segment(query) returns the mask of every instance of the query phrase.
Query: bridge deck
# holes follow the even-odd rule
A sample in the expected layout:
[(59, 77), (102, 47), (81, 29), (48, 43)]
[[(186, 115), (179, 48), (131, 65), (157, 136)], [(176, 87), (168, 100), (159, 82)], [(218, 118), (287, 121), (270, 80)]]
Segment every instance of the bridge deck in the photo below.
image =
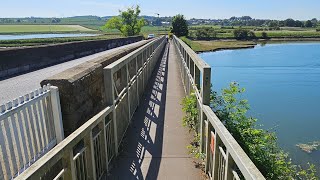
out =
[(109, 175), (108, 179), (181, 179), (188, 179), (192, 180), (201, 179), (201, 171), (196, 169), (192, 159), (188, 153), (186, 146), (188, 145), (190, 136), (187, 129), (182, 126), (183, 113), (180, 104), (182, 99), (185, 95), (179, 72), (180, 71), (177, 62), (178, 54), (172, 43), (167, 48), (161, 61), (154, 71), (142, 101), (133, 118), (132, 123), (127, 132), (126, 137), (123, 142), (122, 152), (120, 152), (119, 156), (115, 162)]

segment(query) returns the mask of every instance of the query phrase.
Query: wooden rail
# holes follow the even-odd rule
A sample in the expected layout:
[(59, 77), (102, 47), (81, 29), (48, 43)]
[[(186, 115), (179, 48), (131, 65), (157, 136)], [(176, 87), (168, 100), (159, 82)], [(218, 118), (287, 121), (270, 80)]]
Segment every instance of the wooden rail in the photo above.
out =
[(104, 68), (104, 78), (108, 86), (105, 87), (106, 91), (106, 97), (108, 98), (107, 107), (89, 120), (55, 147), (16, 178), (17, 179), (76, 179), (80, 180), (85, 179), (99, 179), (104, 177), (108, 169), (112, 159), (117, 155), (119, 146), (135, 110), (139, 104), (139, 99), (141, 98), (154, 67), (157, 62), (166, 43), (166, 37), (161, 37), (155, 39), (147, 44)]
[(187, 94), (194, 93), (196, 94), (198, 107), (200, 126), (198, 129), (201, 139), (201, 151), (206, 154), (206, 171), (211, 179), (220, 180), (227, 180), (232, 179), (237, 180), (242, 176), (246, 179), (250, 180), (265, 179), (264, 177), (230, 133), (217, 117), (210, 107), (210, 92), (211, 84), (210, 80), (211, 74), (211, 67), (204, 61), (188, 46), (181, 40), (175, 36), (172, 38), (176, 48), (180, 54), (180, 63), (181, 76), (184, 87)]

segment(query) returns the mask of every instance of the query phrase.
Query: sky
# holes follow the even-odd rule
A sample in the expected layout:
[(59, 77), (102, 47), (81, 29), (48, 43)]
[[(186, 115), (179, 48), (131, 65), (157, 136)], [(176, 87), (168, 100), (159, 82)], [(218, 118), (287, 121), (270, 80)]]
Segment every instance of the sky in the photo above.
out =
[(248, 15), (254, 18), (265, 19), (285, 19), (290, 17), (295, 19), (304, 20), (315, 18), (320, 19), (320, 0), (236, 0), (198, 0), (194, 1), (186, 0), (137, 0), (133, 1), (127, 0), (0, 0), (0, 18), (17, 17), (65, 17), (87, 15), (107, 16), (112, 15), (117, 15), (119, 10), (123, 10), (134, 5), (140, 5), (142, 15), (146, 15), (155, 16), (155, 13), (159, 13), (162, 16), (173, 16), (179, 13), (185, 15), (187, 19), (194, 18), (220, 19), (229, 18), (233, 16), (241, 16)]

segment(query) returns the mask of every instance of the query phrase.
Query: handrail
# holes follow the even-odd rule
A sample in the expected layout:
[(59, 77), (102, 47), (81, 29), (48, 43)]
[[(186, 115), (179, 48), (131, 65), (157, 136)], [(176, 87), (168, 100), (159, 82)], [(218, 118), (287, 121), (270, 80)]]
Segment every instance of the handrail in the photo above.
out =
[[(166, 39), (164, 36), (151, 41), (142, 47), (130, 53), (124, 57), (104, 68), (105, 94), (107, 100), (105, 109), (100, 112), (90, 119), (56, 146), (39, 160), (34, 163), (25, 171), (16, 178), (18, 179), (98, 179), (103, 178), (104, 173), (108, 170), (112, 159), (117, 156), (119, 146), (135, 110), (139, 103), (139, 99), (142, 95), (156, 63), (157, 63), (166, 43)], [(116, 93), (115, 89), (119, 89), (120, 95)]]
[[(198, 132), (200, 133), (201, 151), (206, 154), (206, 171), (212, 179), (239, 179), (239, 174), (248, 179), (256, 180), (265, 179), (264, 177), (240, 146), (223, 124), (218, 118), (210, 107), (210, 85), (211, 67), (203, 60), (187, 45), (180, 39), (175, 36), (174, 35), (173, 40), (180, 55), (180, 65), (181, 77), (187, 94), (196, 93), (199, 106), (198, 109), (200, 116), (199, 120), (200, 124)], [(199, 94), (202, 96), (199, 98)]]

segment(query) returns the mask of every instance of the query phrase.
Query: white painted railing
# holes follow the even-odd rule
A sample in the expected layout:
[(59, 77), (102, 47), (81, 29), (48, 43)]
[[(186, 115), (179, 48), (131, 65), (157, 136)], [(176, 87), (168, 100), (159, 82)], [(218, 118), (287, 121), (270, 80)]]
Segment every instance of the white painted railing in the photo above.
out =
[(266, 179), (256, 167), (234, 138), (214, 113), (210, 107), (210, 92), (211, 84), (210, 80), (211, 74), (211, 67), (204, 61), (188, 46), (174, 35), (173, 40), (181, 57), (179, 61), (182, 81), (184, 85), (186, 93), (189, 94), (193, 92), (196, 95), (199, 115), (198, 119), (200, 123), (198, 131), (200, 133), (201, 141), (201, 151), (206, 154), (206, 171), (211, 179), (218, 180), (240, 179), (239, 176), (249, 180)]
[(4, 105), (0, 106), (0, 172), (0, 179), (12, 179), (18, 175), (26, 169), (38, 159), (55, 146), (59, 142), (61, 142), (64, 137), (61, 116), (60, 101), (57, 87), (44, 86), (43, 88), (38, 89), (31, 93), (20, 97)]
[(156, 63), (166, 43), (165, 36), (152, 41), (115, 62), (104, 68), (105, 87), (109, 105), (103, 110), (90, 119), (41, 158), (41, 160), (37, 161), (15, 179), (76, 179), (80, 180), (85, 179), (103, 179), (112, 159), (117, 155), (119, 146), (134, 112), (139, 103), (139, 100), (142, 95)]

